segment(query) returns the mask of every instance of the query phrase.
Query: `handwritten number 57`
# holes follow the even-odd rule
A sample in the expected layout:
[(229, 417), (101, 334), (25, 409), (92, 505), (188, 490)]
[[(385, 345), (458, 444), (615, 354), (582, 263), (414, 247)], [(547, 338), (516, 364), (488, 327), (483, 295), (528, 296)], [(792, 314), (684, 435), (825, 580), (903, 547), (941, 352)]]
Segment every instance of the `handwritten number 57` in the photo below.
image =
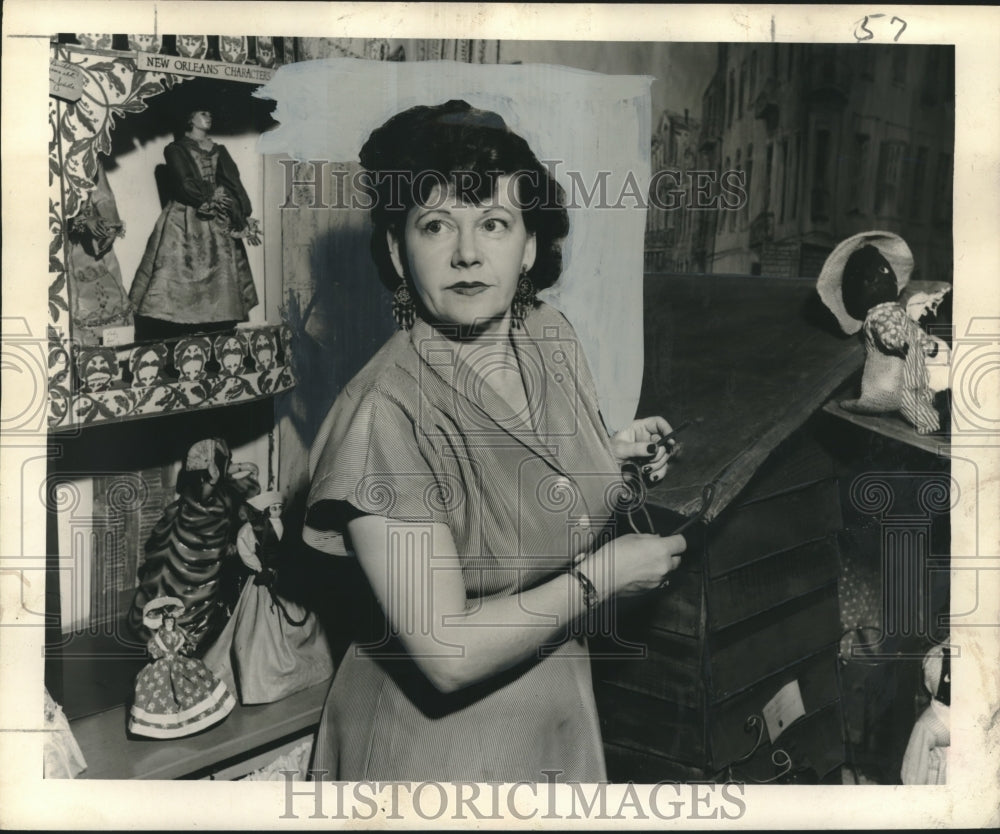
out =
[[(868, 28), (869, 22), (885, 17), (884, 14), (879, 13), (877, 14), (867, 15), (855, 25), (854, 36), (858, 42), (862, 42), (872, 40), (875, 36), (872, 30)], [(900, 25), (893, 38), (893, 42), (898, 42), (900, 37), (907, 27), (906, 21), (894, 15), (889, 22), (889, 26)]]

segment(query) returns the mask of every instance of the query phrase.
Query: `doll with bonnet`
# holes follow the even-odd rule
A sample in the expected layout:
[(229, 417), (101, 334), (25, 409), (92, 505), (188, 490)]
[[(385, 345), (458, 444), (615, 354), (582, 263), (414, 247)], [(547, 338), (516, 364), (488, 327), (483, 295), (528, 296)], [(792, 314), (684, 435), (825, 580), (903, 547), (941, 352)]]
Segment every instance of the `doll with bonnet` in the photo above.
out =
[(951, 681), (950, 668), (950, 651), (948, 645), (939, 645), (931, 648), (925, 656), (922, 665), (924, 685), (931, 696), (930, 704), (915, 722), (902, 762), (901, 779), (903, 784), (946, 784), (947, 751), (950, 744), (949, 718)]
[(279, 492), (266, 492), (248, 499), (241, 512), (245, 522), (237, 534), (236, 547), (239, 558), (252, 575), (245, 583), (226, 627), (205, 656), (205, 665), (237, 691), (242, 704), (270, 703), (330, 678), (333, 673), (332, 653), (322, 626), (315, 614), (278, 591), (284, 535), (283, 498)]
[(186, 608), (180, 598), (164, 596), (149, 601), (143, 608), (143, 624), (153, 635), (146, 646), (153, 660), (138, 673), (135, 685), (135, 698), (130, 710), (128, 729), (132, 734), (154, 738), (178, 738), (201, 731), (223, 720), (235, 706), (235, 699), (225, 684), (210, 672), (202, 661), (186, 656), (194, 647), (186, 631), (175, 622)]
[(177, 597), (183, 601), (183, 613), (178, 615), (178, 625), (183, 626), (196, 650), (192, 653), (199, 657), (225, 626), (227, 613), (235, 601), (238, 590), (231, 570), (241, 509), (247, 499), (261, 492), (254, 463), (233, 463), (228, 445), (222, 438), (207, 438), (197, 442), (189, 448), (176, 483), (177, 498), (165, 508), (144, 546), (145, 558), (138, 571), (138, 583), (127, 619), (134, 633), (144, 640), (150, 637), (142, 613), (147, 602), (161, 596)]
[(857, 234), (840, 243), (826, 260), (817, 282), (817, 290), (822, 300), (835, 316), (842, 330), (850, 336), (863, 329), (866, 351), (866, 360), (859, 397), (839, 403), (846, 410), (863, 414), (900, 413), (921, 435), (939, 430), (940, 418), (933, 404), (933, 392), (929, 382), (927, 358), (937, 355), (940, 343), (926, 334), (900, 301), (900, 295), (909, 282), (913, 267), (913, 256), (905, 241), (897, 235), (887, 232), (874, 231)]

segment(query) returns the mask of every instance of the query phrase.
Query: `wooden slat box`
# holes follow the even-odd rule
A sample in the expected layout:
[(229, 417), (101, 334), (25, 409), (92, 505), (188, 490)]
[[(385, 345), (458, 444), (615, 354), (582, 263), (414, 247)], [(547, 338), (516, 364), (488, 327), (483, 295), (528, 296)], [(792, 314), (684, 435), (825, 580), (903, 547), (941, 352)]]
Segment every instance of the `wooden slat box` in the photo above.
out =
[[(758, 733), (746, 730), (747, 719), (753, 715), (761, 716), (763, 706), (788, 683), (797, 681), (805, 713), (801, 722), (836, 703), (838, 690), (838, 660), (836, 647), (826, 647), (815, 654), (771, 676), (740, 694), (712, 706), (710, 738), (712, 764), (713, 768), (723, 768), (747, 754), (756, 740)], [(772, 747), (782, 748), (787, 738), (795, 737), (785, 735), (795, 725), (791, 725), (777, 737), (777, 744), (765, 744), (761, 749), (768, 753)], [(798, 743), (799, 747), (805, 746), (811, 760), (820, 758), (806, 739)]]
[[(747, 499), (731, 506), (706, 528), (692, 528), (688, 549), (668, 588), (636, 603), (618, 605), (614, 613), (615, 631), (592, 639), (595, 687), (609, 762), (609, 777), (622, 778), (620, 767), (634, 766), (658, 779), (670, 779), (672, 773), (700, 772), (702, 778), (725, 777), (725, 767), (748, 751), (757, 737), (743, 730), (748, 715), (756, 713), (790, 680), (798, 680), (807, 714), (781, 735), (779, 747), (790, 752), (795, 768), (807, 768), (823, 778), (831, 761), (844, 761), (836, 656), (840, 625), (837, 585), (839, 555), (835, 533), (842, 525), (838, 483), (834, 479), (810, 480), (805, 469), (783, 480), (781, 469), (799, 465), (801, 457), (782, 457), (747, 488)], [(777, 773), (766, 737), (759, 753), (737, 768), (737, 778), (768, 779)], [(652, 508), (653, 524), (663, 533), (675, 528), (681, 517), (659, 508)]]
[[(842, 717), (835, 662), (840, 623), (836, 581), (840, 561), (835, 533), (843, 526), (835, 464), (815, 430), (813, 416), (840, 385), (863, 365), (864, 351), (858, 339), (845, 339), (816, 296), (814, 281), (714, 275), (650, 275), (644, 282), (644, 375), (637, 415), (664, 415), (674, 424), (691, 421), (678, 437), (685, 447), (662, 482), (650, 489), (647, 502), (656, 531), (665, 535), (699, 510), (705, 484), (715, 485), (714, 499), (701, 523), (687, 530), (688, 550), (668, 588), (640, 604), (620, 605), (615, 612), (616, 636), (647, 646), (645, 658), (604, 657), (594, 660), (595, 683), (611, 779), (714, 778), (750, 746), (743, 728), (747, 710), (759, 710), (787, 680), (798, 679), (807, 714), (781, 734), (779, 741), (797, 766), (808, 767), (821, 779), (843, 761)], [(768, 779), (777, 774), (767, 744), (744, 767), (745, 778)], [(592, 649), (614, 655), (614, 639), (605, 634), (592, 640)]]

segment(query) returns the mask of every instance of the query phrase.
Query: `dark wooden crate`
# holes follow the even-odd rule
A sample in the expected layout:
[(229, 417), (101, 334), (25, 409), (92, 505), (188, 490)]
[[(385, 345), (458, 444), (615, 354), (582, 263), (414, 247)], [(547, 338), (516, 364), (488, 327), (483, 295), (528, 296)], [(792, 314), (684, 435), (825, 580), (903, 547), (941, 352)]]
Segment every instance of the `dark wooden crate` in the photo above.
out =
[[(618, 607), (604, 636), (592, 641), (591, 648), (606, 654), (594, 662), (594, 680), (611, 778), (617, 781), (632, 779), (673, 779), (726, 778), (725, 767), (750, 750), (757, 738), (743, 729), (748, 714), (757, 714), (786, 682), (798, 680), (807, 714), (782, 733), (777, 747), (788, 751), (800, 779), (804, 768), (821, 780), (844, 760), (843, 720), (837, 675), (837, 647), (841, 630), (837, 586), (840, 559), (836, 533), (843, 527), (839, 488), (829, 456), (813, 439), (799, 433), (776, 450), (736, 499), (708, 524), (696, 524), (684, 533), (689, 546), (667, 589)], [(777, 774), (767, 737), (755, 755), (737, 767), (736, 778), (766, 781)], [(673, 532), (682, 520), (669, 508), (649, 506), (654, 529), (663, 535)], [(610, 633), (626, 645), (644, 645), (646, 653), (616, 657), (606, 650)]]
[(796, 431), (771, 454), (734, 501), (733, 506), (740, 506), (824, 480), (831, 480), (837, 477), (837, 464), (827, 448), (810, 431)]
[(793, 681), (798, 682), (806, 718), (837, 701), (839, 697), (838, 672), (838, 660), (836, 647), (826, 647), (819, 652), (759, 682), (747, 691), (725, 701), (712, 705), (709, 709), (709, 722), (712, 765), (717, 768), (727, 765), (747, 753), (756, 738), (756, 732), (747, 732), (746, 721), (752, 715), (763, 716), (762, 709), (783, 687)]
[(717, 631), (816, 590), (836, 580), (839, 572), (839, 555), (836, 541), (832, 536), (754, 561), (707, 583), (707, 624), (710, 631)]
[[(812, 770), (816, 781), (822, 780), (843, 763), (846, 757), (842, 713), (839, 703), (835, 702), (799, 720), (782, 733), (774, 744), (765, 742), (748, 761), (733, 765), (731, 776), (738, 781), (763, 781), (775, 778), (781, 772), (772, 757), (780, 749), (790, 758), (793, 771)], [(723, 768), (722, 773), (716, 772), (718, 778), (729, 778), (730, 774)]]
[(724, 630), (708, 636), (709, 698), (713, 701), (724, 699), (828, 645), (837, 644), (840, 636), (839, 608), (836, 583), (832, 583), (824, 588)]
[(617, 642), (609, 639), (591, 642), (593, 675), (596, 688), (604, 682), (696, 709), (705, 701), (702, 665), (702, 643), (698, 640), (651, 627), (638, 634), (629, 631), (623, 636), (630, 641), (627, 645), (629, 653), (637, 643), (645, 650), (642, 656), (615, 654)]
[(602, 738), (609, 743), (618, 744), (654, 755), (658, 755), (697, 768), (706, 761), (706, 746), (704, 734), (705, 720), (704, 708), (693, 708), (633, 691), (622, 686), (605, 682), (594, 689), (601, 721)]
[(821, 539), (841, 529), (842, 523), (838, 485), (836, 481), (821, 481), (795, 490), (730, 509), (709, 530), (706, 548), (706, 568), (709, 578), (715, 578), (758, 559)]

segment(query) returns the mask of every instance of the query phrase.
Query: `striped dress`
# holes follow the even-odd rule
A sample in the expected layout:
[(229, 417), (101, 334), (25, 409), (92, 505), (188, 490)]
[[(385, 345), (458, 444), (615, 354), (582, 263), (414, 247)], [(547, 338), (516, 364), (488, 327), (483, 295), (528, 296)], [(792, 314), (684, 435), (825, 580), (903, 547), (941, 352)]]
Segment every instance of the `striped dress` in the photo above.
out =
[(876, 414), (898, 411), (916, 430), (918, 434), (926, 434), (939, 430), (940, 418), (933, 404), (933, 393), (930, 388), (925, 353), (936, 349), (933, 342), (916, 322), (909, 317), (902, 305), (897, 302), (885, 302), (874, 307), (869, 311), (863, 327), (866, 349), (866, 361), (861, 384), (861, 395), (858, 399), (841, 402), (842, 407), (855, 413)]
[[(475, 368), (477, 343), (456, 345), (419, 320), (409, 332), (397, 332), (339, 396), (321, 429), (310, 460), (313, 479), (307, 506), (349, 504), (362, 512), (411, 523), (447, 523), (458, 550), (468, 598), (514, 593), (549, 579), (603, 533), (620, 496), (621, 475), (597, 406), (596, 391), (579, 343), (564, 316), (542, 304), (511, 337), (529, 402), (528, 414), (516, 415)], [(546, 781), (546, 771), (558, 771), (560, 780), (605, 781), (606, 775), (586, 642), (582, 636), (546, 648), (535, 659), (485, 682), (445, 696), (432, 687), (392, 635), (371, 644), (350, 646), (334, 679), (321, 721), (313, 764), (317, 779)], [(305, 528), (306, 542), (334, 555), (349, 553), (341, 524), (326, 529)]]

